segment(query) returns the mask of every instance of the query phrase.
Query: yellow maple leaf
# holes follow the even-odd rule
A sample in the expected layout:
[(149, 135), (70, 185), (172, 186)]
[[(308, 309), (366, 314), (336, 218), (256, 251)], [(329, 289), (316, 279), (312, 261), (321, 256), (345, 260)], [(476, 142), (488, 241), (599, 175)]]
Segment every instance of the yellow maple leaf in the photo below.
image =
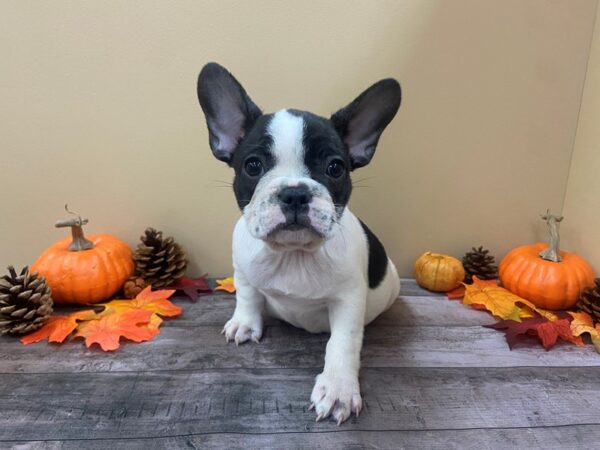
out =
[(567, 311), (573, 318), (570, 325), (572, 334), (575, 336), (579, 336), (585, 333), (589, 333), (593, 344), (597, 352), (600, 353), (600, 324), (598, 324), (594, 327), (593, 321), (590, 315), (585, 312), (573, 312)]
[(218, 290), (225, 291), (229, 293), (235, 293), (236, 291), (234, 284), (233, 277), (228, 277), (224, 279), (216, 280), (218, 286), (213, 290), (217, 291)]
[(133, 299), (117, 299), (98, 305), (106, 308), (102, 311), (101, 315), (111, 314), (116, 312), (121, 313), (127, 310), (140, 309), (146, 310), (164, 317), (172, 317), (181, 314), (182, 309), (171, 302), (168, 299), (176, 290), (162, 290), (152, 291), (149, 285)]
[(529, 318), (534, 316), (534, 311), (552, 321), (557, 319), (556, 315), (549, 311), (538, 308), (531, 302), (518, 296), (503, 288), (489, 283), (484, 283), (474, 277), (474, 283), (471, 285), (465, 285), (465, 294), (463, 300), (463, 304), (470, 305), (475, 308), (480, 309), (486, 309), (495, 316), (505, 320), (512, 320), (520, 322), (522, 318)]

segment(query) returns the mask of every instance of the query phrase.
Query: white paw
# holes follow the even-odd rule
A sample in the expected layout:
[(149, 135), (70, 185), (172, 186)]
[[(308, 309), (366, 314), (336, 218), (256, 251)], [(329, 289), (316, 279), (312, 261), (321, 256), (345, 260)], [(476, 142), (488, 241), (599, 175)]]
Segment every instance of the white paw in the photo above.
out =
[(339, 376), (322, 373), (316, 377), (316, 382), (311, 395), (311, 409), (314, 409), (317, 415), (317, 421), (327, 418), (331, 415), (337, 422), (338, 426), (343, 422), (348, 419), (352, 412), (358, 416), (362, 408), (362, 400), (358, 381), (357, 377), (351, 376)]
[(262, 317), (260, 315), (252, 316), (247, 316), (240, 314), (235, 314), (225, 325), (221, 334), (225, 334), (226, 342), (234, 341), (238, 345), (249, 340), (251, 340), (258, 343), (262, 335), (263, 325)]

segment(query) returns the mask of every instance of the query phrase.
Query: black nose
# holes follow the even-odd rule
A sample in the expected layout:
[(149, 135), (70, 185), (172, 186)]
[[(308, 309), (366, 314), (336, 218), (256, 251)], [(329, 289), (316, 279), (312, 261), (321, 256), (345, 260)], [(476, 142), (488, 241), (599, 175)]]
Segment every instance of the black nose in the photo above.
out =
[(300, 212), (304, 209), (308, 209), (308, 205), (312, 198), (312, 196), (309, 190), (306, 186), (299, 186), (295, 187), (287, 187), (281, 190), (278, 196), (283, 206), (293, 211)]

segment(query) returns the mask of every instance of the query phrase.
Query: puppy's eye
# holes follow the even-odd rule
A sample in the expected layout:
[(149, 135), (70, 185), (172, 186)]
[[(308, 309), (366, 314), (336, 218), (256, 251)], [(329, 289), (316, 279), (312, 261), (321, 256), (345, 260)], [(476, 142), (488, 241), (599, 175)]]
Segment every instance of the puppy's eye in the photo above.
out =
[(251, 157), (246, 160), (245, 165), (245, 170), (247, 174), (251, 177), (257, 177), (263, 173), (263, 165), (260, 159), (256, 157)]
[(328, 165), (326, 171), (327, 175), (333, 178), (339, 178), (343, 175), (345, 171), (344, 162), (340, 159), (333, 159)]

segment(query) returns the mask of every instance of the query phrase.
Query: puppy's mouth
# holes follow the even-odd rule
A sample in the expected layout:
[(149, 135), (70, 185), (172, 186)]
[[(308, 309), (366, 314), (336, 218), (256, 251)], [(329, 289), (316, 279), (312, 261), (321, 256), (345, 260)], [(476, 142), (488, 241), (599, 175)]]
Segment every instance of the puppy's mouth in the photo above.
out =
[(299, 249), (306, 250), (313, 250), (319, 247), (324, 240), (325, 236), (312, 226), (308, 217), (300, 216), (277, 225), (267, 236), (265, 240), (273, 249), (280, 250), (295, 250)]

